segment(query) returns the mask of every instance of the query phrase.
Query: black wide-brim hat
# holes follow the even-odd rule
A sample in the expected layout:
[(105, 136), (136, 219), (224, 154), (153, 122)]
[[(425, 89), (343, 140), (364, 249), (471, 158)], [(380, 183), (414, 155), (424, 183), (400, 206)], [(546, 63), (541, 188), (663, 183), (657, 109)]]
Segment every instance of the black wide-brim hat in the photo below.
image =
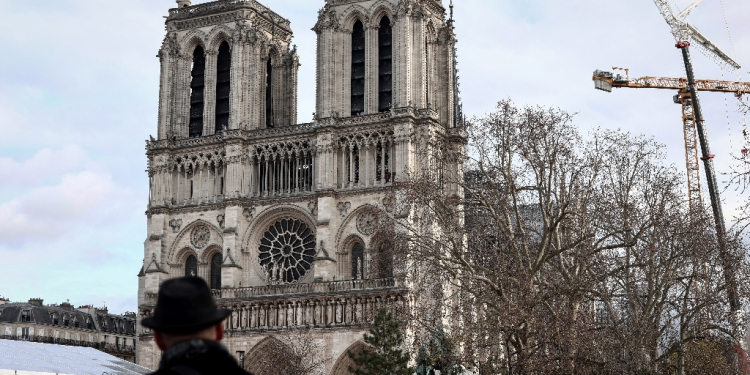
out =
[(218, 323), (222, 321), (231, 314), (231, 310), (225, 309), (218, 309), (212, 297), (211, 292), (207, 284), (201, 277), (183, 277), (165, 281), (160, 287), (155, 311), (153, 316), (142, 319), (142, 325), (159, 332), (179, 334), (195, 333)]

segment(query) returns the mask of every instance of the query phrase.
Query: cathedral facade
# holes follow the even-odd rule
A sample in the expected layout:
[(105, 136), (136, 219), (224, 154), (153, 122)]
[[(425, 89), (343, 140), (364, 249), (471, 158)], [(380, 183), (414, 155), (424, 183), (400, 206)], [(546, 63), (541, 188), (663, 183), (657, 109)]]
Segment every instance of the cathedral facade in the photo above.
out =
[[(297, 75), (299, 63), (289, 21), (255, 0), (222, 0), (199, 4), (179, 0), (166, 19), (167, 34), (159, 52), (161, 71), (157, 137), (146, 142), (150, 186), (143, 268), (139, 274), (139, 320), (153, 313), (159, 284), (168, 279), (193, 274), (207, 279), (218, 305), (234, 311), (226, 323), (225, 345), (251, 372), (256, 359), (265, 356), (277, 334), (291, 330), (308, 330), (323, 342), (324, 354), (331, 359), (325, 373), (346, 375), (347, 349), (357, 349), (378, 308), (410, 304), (409, 288), (398, 271), (382, 257), (391, 244), (376, 232), (382, 217), (408, 219), (408, 213), (398, 211), (398, 183), (425, 164), (421, 152), (435, 142), (463, 143), (456, 100), (454, 33), (445, 5), (439, 0), (325, 0), (313, 30), (317, 35), (317, 67), (316, 112), (311, 123), (297, 122)], [(137, 362), (143, 366), (156, 369), (161, 354), (150, 331), (138, 324)]]

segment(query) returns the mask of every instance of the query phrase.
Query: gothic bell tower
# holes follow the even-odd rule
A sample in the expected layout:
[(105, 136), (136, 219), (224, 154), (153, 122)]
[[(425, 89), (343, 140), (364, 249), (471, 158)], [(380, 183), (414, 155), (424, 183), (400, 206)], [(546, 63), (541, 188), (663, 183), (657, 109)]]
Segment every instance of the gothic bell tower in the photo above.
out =
[[(161, 77), (158, 140), (191, 138), (214, 135), (225, 129), (255, 130), (268, 127), (294, 125), (297, 121), (297, 75), (299, 60), (295, 48), (290, 45), (292, 34), (289, 21), (262, 6), (242, 8), (243, 1), (235, 6), (223, 1), (192, 6), (190, 0), (179, 0), (177, 9), (172, 9), (167, 20), (167, 34), (158, 55), (161, 62)], [(197, 17), (201, 12), (214, 15), (208, 19)], [(232, 8), (242, 9), (235, 12), (227, 12)]]
[(386, 112), (393, 108), (436, 109), (440, 122), (445, 128), (454, 127), (454, 56), (455, 38), (451, 22), (446, 19), (446, 11), (440, 0), (379, 0), (343, 1), (327, 0), (313, 29), (318, 34), (318, 68), (317, 113), (320, 118), (333, 116), (346, 117)]

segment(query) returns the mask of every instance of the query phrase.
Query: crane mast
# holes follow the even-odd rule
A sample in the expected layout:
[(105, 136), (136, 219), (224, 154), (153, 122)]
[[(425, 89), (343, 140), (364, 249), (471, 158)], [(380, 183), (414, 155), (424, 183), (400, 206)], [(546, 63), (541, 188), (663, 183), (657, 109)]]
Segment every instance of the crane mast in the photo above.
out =
[(667, 0), (654, 0), (655, 4), (669, 26), (676, 41), (676, 47), (681, 50), (687, 77), (687, 89), (693, 109), (692, 116), (694, 120), (696, 133), (701, 149), (701, 159), (704, 165), (705, 175), (713, 213), (724, 277), (727, 288), (727, 296), (733, 317), (732, 328), (734, 337), (740, 341), (744, 331), (743, 313), (741, 309), (736, 280), (736, 269), (728, 250), (725, 236), (727, 232), (713, 162), (714, 155), (710, 151), (706, 129), (696, 83), (689, 49), (691, 39), (700, 47), (707, 56), (719, 64), (732, 69), (739, 69), (740, 65), (725, 53), (694, 27), (686, 22), (687, 15), (703, 0), (696, 1), (678, 16), (674, 14)]

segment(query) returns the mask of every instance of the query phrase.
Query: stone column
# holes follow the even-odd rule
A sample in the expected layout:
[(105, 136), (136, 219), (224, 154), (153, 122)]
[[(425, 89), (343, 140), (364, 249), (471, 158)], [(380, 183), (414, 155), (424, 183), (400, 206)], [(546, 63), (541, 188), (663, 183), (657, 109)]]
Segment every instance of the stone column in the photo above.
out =
[(352, 34), (352, 30), (344, 30), (336, 33), (338, 41), (339, 53), (340, 68), (342, 73), (338, 78), (338, 84), (341, 88), (339, 99), (336, 111), (338, 111), (341, 117), (348, 117), (352, 116), (351, 109), (351, 104), (352, 87), (351, 83), (352, 75)]
[(369, 25), (365, 25), (365, 49), (365, 67), (366, 71), (365, 80), (365, 114), (378, 113), (379, 95), (379, 42), (378, 35), (379, 25), (373, 20), (374, 24)]
[(192, 55), (178, 57), (176, 80), (175, 78), (175, 93), (173, 96), (173, 105), (175, 115), (173, 119), (173, 136), (179, 138), (187, 138), (189, 134), (190, 87)]
[(240, 81), (246, 79), (243, 69), (244, 59), (245, 59), (243, 37), (234, 38), (234, 42), (230, 44), (231, 59), (230, 78), (229, 116), (228, 129), (238, 129), (240, 120), (242, 116), (241, 110), (242, 108), (241, 98), (242, 94), (242, 85)]
[(410, 89), (412, 82), (410, 71), (412, 56), (412, 44), (411, 17), (407, 14), (402, 13), (395, 17), (395, 23), (393, 27), (393, 107), (396, 108), (408, 106), (412, 99)]
[(412, 31), (411, 39), (413, 43), (411, 54), (411, 63), (410, 67), (411, 83), (409, 90), (411, 94), (411, 100), (416, 108), (422, 109), (427, 107), (425, 96), (426, 92), (425, 77), (426, 79), (426, 62), (425, 39), (425, 25), (424, 18), (420, 16), (418, 17), (411, 17)]
[(215, 120), (216, 98), (217, 70), (217, 61), (218, 51), (214, 50), (206, 51), (206, 63), (204, 79), (204, 112), (203, 135), (210, 135), (215, 133)]
[(249, 68), (248, 75), (251, 79), (242, 81), (247, 81), (247, 91), (245, 102), (249, 125), (247, 127), (248, 130), (261, 129), (266, 124), (261, 124), (262, 116), (266, 109), (260, 107), (263, 93), (264, 84), (261, 84), (263, 77), (261, 73), (265, 71), (265, 61), (261, 57), (259, 44), (255, 42), (248, 52)]
[(396, 125), (394, 133), (395, 143), (395, 147), (392, 148), (393, 152), (389, 161), (392, 166), (390, 169), (391, 172), (396, 172), (396, 177), (401, 179), (412, 166), (412, 155), (411, 134), (413, 129), (411, 124), (409, 122)]
[(335, 65), (333, 79), (334, 84), (331, 98), (332, 104), (332, 111), (338, 114), (338, 117), (346, 117), (350, 112), (350, 105), (346, 107), (346, 103), (350, 103), (351, 91), (350, 92), (351, 73), (351, 48), (347, 49), (345, 47), (351, 44), (351, 31), (338, 31), (333, 34), (333, 53)]
[[(159, 52), (158, 56), (160, 60), (160, 76), (159, 99), (158, 126), (158, 130), (157, 139), (166, 139), (167, 135), (170, 131), (173, 104), (172, 97), (174, 90), (175, 56), (175, 52), (171, 44), (165, 38), (165, 42)], [(171, 33), (166, 37), (169, 39), (177, 36)]]
[(289, 58), (286, 76), (287, 76), (287, 106), (288, 114), (287, 121), (289, 125), (293, 125), (297, 123), (298, 109), (298, 105), (297, 101), (298, 95), (298, 70), (300, 65), (296, 47), (290, 52), (290, 58)]

